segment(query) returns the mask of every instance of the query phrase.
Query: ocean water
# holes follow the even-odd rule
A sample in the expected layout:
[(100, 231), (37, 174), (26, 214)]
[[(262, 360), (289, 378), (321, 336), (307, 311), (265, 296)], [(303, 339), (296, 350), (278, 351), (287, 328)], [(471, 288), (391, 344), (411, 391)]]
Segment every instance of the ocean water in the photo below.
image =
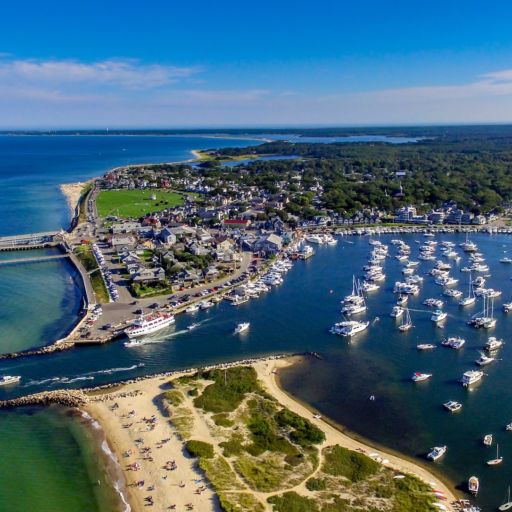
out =
[[(448, 444), (447, 455), (433, 467), (462, 487), (471, 474), (479, 475), (481, 482), (480, 503), (490, 510), (498, 504), (507, 488), (512, 460), (512, 444), (504, 426), (512, 420), (512, 389), (510, 385), (512, 346), (509, 335), (512, 317), (501, 312), (500, 303), (510, 300), (512, 267), (497, 262), (503, 251), (512, 252), (512, 238), (504, 235), (492, 236), (481, 234), (474, 237), (492, 269), (487, 285), (504, 291), (501, 299), (496, 300), (497, 327), (491, 333), (470, 329), (465, 321), (482, 307), (481, 300), (475, 306), (461, 310), (454, 300), (447, 298), (444, 303), (449, 316), (444, 329), (437, 328), (430, 320), (431, 311), (421, 304), (425, 298), (439, 296), (442, 290), (426, 275), (421, 294), (409, 302), (415, 328), (406, 334), (400, 333), (389, 313), (394, 303), (393, 283), (402, 278), (398, 261), (390, 257), (385, 264), (387, 278), (381, 289), (370, 296), (367, 316), (372, 322), (370, 329), (351, 342), (328, 333), (329, 326), (340, 319), (339, 300), (351, 290), (353, 274), (359, 275), (371, 248), (366, 237), (342, 237), (336, 247), (316, 247), (316, 256), (304, 262), (298, 262), (286, 276), (284, 283), (258, 299), (238, 307), (225, 303), (194, 315), (179, 315), (175, 326), (150, 338), (143, 347), (125, 348), (121, 341), (99, 347), (89, 347), (43, 357), (0, 362), (0, 372), (21, 375), (23, 379), (20, 385), (0, 390), (0, 399), (47, 389), (101, 384), (134, 376), (274, 353), (318, 351), (323, 357), (283, 373), (283, 385), (291, 392), (353, 431), (375, 442), (404, 453), (421, 463), (430, 446)], [(463, 372), (472, 368), (488, 335), (502, 337), (508, 342), (499, 354), (500, 360), (485, 369), (487, 377), (471, 390), (464, 389), (458, 382)], [(462, 335), (468, 342), (460, 352), (440, 347), (429, 353), (418, 353), (416, 345), (422, 342), (439, 342), (446, 335)], [(494, 457), (495, 451), (482, 447), (481, 438), (485, 433), (494, 433), (505, 457), (503, 466), (488, 468), (484, 462)], [(409, 380), (414, 371), (427, 371), (434, 374), (432, 380), (416, 386)], [(446, 413), (441, 405), (450, 399), (461, 401), (465, 408), (457, 415)], [(250, 330), (241, 336), (233, 335), (234, 326), (243, 321), (251, 322)], [(461, 279), (459, 288), (466, 291), (468, 275), (460, 272), (456, 263), (452, 275)], [(402, 238), (412, 246), (414, 259), (421, 235), (407, 235)], [(421, 261), (418, 273), (423, 276), (433, 264)], [(440, 235), (457, 243), (465, 239), (460, 235)], [(201, 325), (190, 333), (186, 328), (193, 321)], [(376, 396), (374, 403), (368, 399), (371, 394)], [(458, 266), (466, 265), (465, 256)], [(382, 241), (389, 241), (391, 237), (383, 236)]]

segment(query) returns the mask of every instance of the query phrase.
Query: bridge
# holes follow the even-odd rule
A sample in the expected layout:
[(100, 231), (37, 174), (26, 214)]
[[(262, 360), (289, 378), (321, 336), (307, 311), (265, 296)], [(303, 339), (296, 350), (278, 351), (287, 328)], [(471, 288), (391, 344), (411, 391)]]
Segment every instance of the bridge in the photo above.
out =
[(56, 260), (60, 259), (69, 258), (70, 255), (66, 253), (67, 254), (48, 255), (44, 255), (36, 257), (30, 257), (26, 258), (20, 257), (18, 258), (0, 259), (0, 266), (12, 264), (27, 263), (31, 263), (42, 262), (52, 260)]

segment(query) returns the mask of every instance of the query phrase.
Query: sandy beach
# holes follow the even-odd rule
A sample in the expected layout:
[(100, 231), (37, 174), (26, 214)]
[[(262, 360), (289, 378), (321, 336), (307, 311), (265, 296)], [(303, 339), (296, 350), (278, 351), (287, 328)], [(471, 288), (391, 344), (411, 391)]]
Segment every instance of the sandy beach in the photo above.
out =
[(78, 204), (84, 188), (88, 182), (77, 182), (79, 183), (65, 184), (61, 184), (60, 189), (63, 194), (66, 198), (72, 217), (74, 216), (76, 208)]
[[(118, 390), (91, 396), (91, 401), (84, 409), (101, 424), (110, 447), (117, 457), (125, 478), (131, 509), (136, 512), (149, 509), (156, 511), (177, 510), (199, 510), (203, 512), (220, 510), (214, 492), (193, 458), (186, 452), (183, 442), (170, 420), (162, 393), (169, 389), (169, 377), (156, 377), (121, 386)], [(346, 435), (322, 419), (313, 416), (313, 412), (295, 400), (280, 388), (277, 377), (280, 369), (293, 363), (293, 358), (273, 360), (269, 359), (252, 363), (264, 387), (283, 405), (292, 411), (310, 420), (327, 435), (323, 446), (337, 445), (364, 453), (393, 470), (414, 475), (445, 494), (447, 498), (444, 504), (448, 510), (452, 510), (449, 504), (457, 499), (452, 490), (436, 476), (413, 462), (371, 447)], [(191, 438), (209, 440), (205, 424), (197, 413), (194, 421)], [(265, 496), (255, 493), (263, 501)], [(172, 378), (177, 378), (181, 374), (175, 374)]]

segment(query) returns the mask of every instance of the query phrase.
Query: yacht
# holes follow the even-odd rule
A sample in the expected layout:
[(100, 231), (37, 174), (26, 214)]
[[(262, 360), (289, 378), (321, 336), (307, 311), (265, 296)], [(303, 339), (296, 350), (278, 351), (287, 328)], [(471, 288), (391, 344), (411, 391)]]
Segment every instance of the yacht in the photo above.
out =
[(431, 317), (431, 320), (435, 323), (439, 323), (443, 321), (447, 318), (447, 313), (439, 309), (434, 311)]
[(428, 453), (427, 458), (433, 461), (437, 460), (445, 454), (447, 449), (447, 446), (439, 446), (441, 447), (436, 447), (432, 448), (430, 452)]
[(450, 297), (456, 298), (456, 299), (460, 298), (463, 294), (462, 291), (453, 289), (446, 289), (445, 291), (444, 289), (443, 295)]
[(234, 300), (231, 301), (231, 305), (233, 306), (237, 306), (248, 302), (249, 298), (248, 296), (244, 295), (237, 295)]
[(508, 312), (512, 311), (512, 302), (507, 302), (509, 303), (503, 303), (502, 307), (504, 312), (506, 313), (510, 313)]
[(433, 350), (435, 347), (435, 345), (431, 344), (419, 344), (418, 346), (417, 344), (417, 349), (421, 351)]
[(490, 356), (488, 356), (482, 352), (479, 358), (479, 359), (476, 360), (475, 363), (480, 366), (485, 366), (495, 361), (495, 358)]
[(308, 259), (312, 256), (314, 255), (314, 251), (312, 247), (309, 245), (304, 245), (299, 252), (298, 255), (299, 258), (304, 260)]
[(189, 306), (185, 309), (186, 314), (187, 313), (193, 313), (198, 311), (199, 310), (199, 306), (197, 304), (193, 304)]
[(158, 331), (174, 323), (175, 319), (174, 315), (167, 313), (155, 313), (148, 316), (141, 315), (131, 326), (124, 330), (125, 333), (130, 339), (150, 334)]
[(400, 318), (403, 314), (405, 310), (405, 309), (400, 306), (396, 305), (392, 308), (392, 310), (389, 316), (396, 318)]
[(250, 325), (250, 323), (248, 322), (245, 322), (238, 324), (234, 331), (234, 334), (238, 334), (243, 332), (249, 329)]
[(416, 372), (412, 375), (411, 380), (414, 382), (420, 382), (425, 381), (431, 378), (432, 376), (432, 374), (417, 372)]
[(479, 479), (475, 476), (471, 476), (468, 481), (468, 489), (470, 493), (476, 496), (478, 494), (479, 488)]
[(483, 441), (482, 441), (485, 446), (491, 446), (493, 442), (493, 435), (491, 434), (487, 434), (483, 437)]
[(492, 466), (501, 464), (503, 461), (503, 457), (500, 457), (499, 454), (499, 444), (495, 445), (497, 446), (496, 458), (494, 459), (492, 459), (486, 462), (487, 465)]
[(369, 325), (369, 322), (347, 321), (343, 321), (334, 325), (331, 331), (333, 334), (337, 334), (342, 336), (351, 337), (367, 329)]
[(489, 352), (495, 351), (502, 347), (504, 343), (503, 340), (497, 338), (493, 336), (494, 337), (489, 337), (484, 347), (485, 350)]
[(367, 281), (363, 281), (362, 285), (361, 286), (361, 290), (364, 292), (370, 292), (379, 290), (380, 286), (375, 283)]
[(447, 402), (443, 404), (443, 407), (447, 409), (448, 411), (453, 412), (457, 412), (461, 410), (462, 408), (462, 404), (458, 402), (450, 400), (450, 401)]
[(425, 305), (431, 307), (435, 307), (438, 309), (442, 308), (444, 304), (442, 300), (433, 298), (427, 298), (427, 299), (423, 301), (423, 305)]
[(324, 242), (323, 236), (318, 234), (314, 234), (306, 237), (306, 241), (312, 243), (319, 244), (323, 244)]
[(478, 248), (476, 244), (475, 243), (470, 241), (468, 235), (465, 242), (460, 244), (460, 246), (463, 250), (464, 252), (471, 253), (477, 252)]
[(484, 374), (482, 371), (473, 370), (469, 370), (464, 373), (462, 377), (461, 382), (465, 387), (469, 386), (480, 381)]
[(0, 386), (8, 385), (13, 384), (19, 383), (21, 379), (21, 376), (15, 376), (5, 375), (0, 377)]
[(441, 345), (450, 348), (457, 350), (463, 347), (465, 343), (465, 339), (458, 337), (448, 337), (450, 338), (446, 338), (441, 341)]

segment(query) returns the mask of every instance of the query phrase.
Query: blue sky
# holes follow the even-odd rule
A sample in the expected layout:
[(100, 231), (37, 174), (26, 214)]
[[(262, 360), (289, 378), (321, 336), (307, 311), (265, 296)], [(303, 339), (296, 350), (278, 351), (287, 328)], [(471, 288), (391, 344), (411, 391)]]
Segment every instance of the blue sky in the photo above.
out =
[(252, 2), (218, 1), (177, 2), (173, 1), (20, 1), (2, 5), (0, 24), (0, 128), (52, 127), (152, 127), (334, 125), (512, 122), (512, 2), (443, 1), (416, 2), (368, 0), (364, 2), (280, 0)]

